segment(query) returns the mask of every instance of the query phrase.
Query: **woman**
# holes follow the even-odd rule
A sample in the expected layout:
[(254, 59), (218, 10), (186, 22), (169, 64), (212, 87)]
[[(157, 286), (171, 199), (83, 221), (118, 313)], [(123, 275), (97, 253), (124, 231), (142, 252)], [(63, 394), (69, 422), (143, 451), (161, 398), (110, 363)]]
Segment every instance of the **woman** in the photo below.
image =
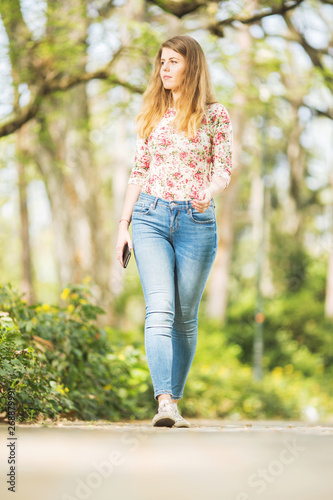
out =
[[(161, 45), (155, 60), (155, 69), (144, 95), (143, 108), (137, 118), (138, 134), (135, 163), (130, 176), (119, 226), (117, 245), (118, 260), (123, 264), (122, 252), (126, 243), (134, 250), (146, 303), (145, 344), (146, 355), (154, 389), (154, 397), (159, 403), (158, 411), (152, 420), (153, 426), (186, 427), (190, 425), (177, 411), (177, 401), (182, 398), (185, 384), (195, 353), (197, 338), (197, 319), (200, 300), (217, 251), (217, 230), (213, 197), (226, 189), (230, 180), (231, 163), (232, 131), (228, 113), (224, 106), (216, 102), (212, 92), (209, 72), (204, 54), (199, 44), (189, 36), (175, 36)], [(128, 229), (131, 220), (133, 244)]]

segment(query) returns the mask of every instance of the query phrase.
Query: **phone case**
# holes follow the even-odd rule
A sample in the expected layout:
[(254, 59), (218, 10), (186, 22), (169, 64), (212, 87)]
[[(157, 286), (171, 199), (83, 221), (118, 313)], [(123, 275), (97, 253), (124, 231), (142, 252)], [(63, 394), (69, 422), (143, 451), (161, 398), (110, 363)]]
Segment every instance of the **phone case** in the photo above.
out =
[(126, 244), (123, 251), (123, 267), (126, 268), (130, 259), (131, 255), (131, 250), (129, 248), (128, 244)]

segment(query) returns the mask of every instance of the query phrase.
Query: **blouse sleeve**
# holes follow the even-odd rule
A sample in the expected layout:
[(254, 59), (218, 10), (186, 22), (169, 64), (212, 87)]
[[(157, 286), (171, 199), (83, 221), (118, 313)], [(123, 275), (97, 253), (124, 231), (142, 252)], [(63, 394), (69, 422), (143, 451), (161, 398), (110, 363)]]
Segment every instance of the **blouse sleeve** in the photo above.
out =
[(232, 127), (229, 115), (226, 109), (223, 105), (220, 105), (213, 119), (214, 121), (214, 129), (212, 153), (212, 175), (216, 179), (219, 177), (224, 179), (226, 184), (225, 189), (227, 188), (230, 182), (232, 163), (232, 146), (233, 144)]
[(151, 158), (148, 146), (148, 139), (137, 138), (136, 149), (133, 169), (132, 168), (128, 183), (129, 184), (135, 184), (143, 187), (145, 180), (149, 170)]

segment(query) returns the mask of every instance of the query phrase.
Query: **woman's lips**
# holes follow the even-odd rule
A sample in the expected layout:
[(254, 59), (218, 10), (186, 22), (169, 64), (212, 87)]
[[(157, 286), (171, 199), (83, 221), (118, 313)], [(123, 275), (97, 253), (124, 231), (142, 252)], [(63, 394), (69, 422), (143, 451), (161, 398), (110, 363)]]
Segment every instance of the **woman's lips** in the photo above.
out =
[(163, 76), (163, 79), (167, 79), (171, 78), (171, 76)]

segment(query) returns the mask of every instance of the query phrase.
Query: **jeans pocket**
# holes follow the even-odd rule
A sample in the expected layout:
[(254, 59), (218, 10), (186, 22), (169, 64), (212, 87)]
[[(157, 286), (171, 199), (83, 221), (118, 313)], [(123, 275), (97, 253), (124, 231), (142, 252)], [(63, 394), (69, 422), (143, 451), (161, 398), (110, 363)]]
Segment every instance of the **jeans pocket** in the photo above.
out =
[(153, 207), (153, 203), (151, 203), (147, 201), (138, 201), (134, 204), (133, 211), (133, 215), (145, 215), (149, 214)]
[(206, 211), (202, 213), (197, 211), (197, 210), (192, 207), (190, 210), (190, 217), (192, 221), (198, 224), (212, 224), (216, 222), (216, 220), (215, 211), (213, 206), (209, 206), (207, 210)]

